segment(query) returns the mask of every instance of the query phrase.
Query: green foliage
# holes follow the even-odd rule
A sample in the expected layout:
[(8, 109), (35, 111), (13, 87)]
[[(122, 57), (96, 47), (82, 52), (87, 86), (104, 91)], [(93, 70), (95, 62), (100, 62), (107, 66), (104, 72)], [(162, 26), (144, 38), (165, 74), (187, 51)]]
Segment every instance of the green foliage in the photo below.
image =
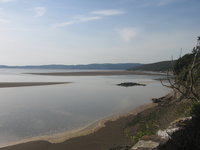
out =
[[(144, 114), (142, 113), (137, 114), (127, 125), (127, 128), (124, 129), (124, 132), (127, 137), (129, 137), (133, 144), (137, 143), (140, 138), (146, 135), (152, 135), (156, 133), (158, 129), (165, 129), (169, 124), (170, 123), (178, 118), (182, 117), (189, 116), (189, 115), (191, 111), (191, 101), (179, 101), (181, 102), (169, 103), (171, 104), (166, 104), (163, 106), (159, 106), (155, 108), (151, 111), (147, 113)], [(134, 128), (135, 126), (135, 130), (131, 130)]]
[(150, 135), (153, 133), (147, 130), (143, 130), (145, 131), (138, 131), (134, 136), (130, 136), (130, 138), (133, 144), (137, 143), (141, 137), (145, 136), (146, 135)]
[(175, 84), (174, 84), (177, 90), (186, 98), (196, 101), (200, 101), (199, 86), (200, 88), (200, 57), (199, 48), (197, 47), (193, 49), (192, 53), (187, 54), (177, 60), (175, 64), (174, 63), (173, 71), (175, 78)]
[(134, 70), (149, 71), (166, 71), (172, 68), (172, 66), (174, 62), (170, 61), (164, 61), (155, 63), (149, 64), (147, 64), (136, 67), (131, 68), (128, 70)]
[(188, 74), (187, 70), (188, 72), (188, 69), (191, 65), (193, 60), (194, 54), (187, 54), (177, 60), (175, 64), (174, 65), (174, 71), (176, 75), (178, 75), (184, 72), (187, 72)]
[[(172, 86), (187, 98), (180, 101), (174, 100), (170, 102), (164, 102), (162, 103), (152, 111), (149, 111), (149, 113), (143, 114), (141, 113), (135, 116), (132, 121), (130, 121), (127, 128), (131, 130), (125, 130), (126, 135), (130, 137), (130, 138), (134, 145), (138, 140), (145, 135), (150, 135), (156, 133), (157, 130), (166, 128), (171, 122), (181, 117), (191, 116), (191, 115), (199, 119), (200, 119), (200, 102), (193, 103), (190, 99), (194, 99), (199, 102), (200, 88), (200, 59), (199, 46), (193, 49), (192, 53), (184, 55), (184, 56), (173, 62), (170, 61), (144, 65), (139, 67), (132, 68), (131, 70), (159, 71), (168, 70), (171, 68), (174, 73), (175, 77), (175, 84), (171, 84)], [(129, 131), (133, 131), (133, 133), (129, 133)], [(173, 63), (173, 68), (171, 67)], [(165, 69), (163, 69), (163, 64)]]
[(191, 108), (191, 115), (199, 119), (200, 119), (200, 102), (197, 102), (196, 104), (195, 102)]
[[(186, 80), (188, 79), (186, 77), (189, 72), (190, 68), (191, 70), (192, 62), (193, 64), (195, 54), (198, 52), (198, 48), (193, 48), (192, 53), (189, 53), (180, 58), (174, 63), (173, 70), (176, 76), (182, 77), (179, 79)], [(197, 73), (195, 74), (200, 75), (200, 68), (199, 64), (197, 63), (199, 65), (195, 66), (197, 67)], [(200, 60), (200, 53), (199, 55), (198, 53), (196, 62), (199, 62)]]
[(176, 77), (176, 81), (178, 84), (187, 80), (189, 79), (187, 79), (189, 72), (189, 71), (191, 67), (193, 60), (194, 56), (193, 52), (192, 54), (187, 54), (177, 60), (175, 64), (174, 63), (174, 67), (173, 69), (175, 70), (173, 70)]

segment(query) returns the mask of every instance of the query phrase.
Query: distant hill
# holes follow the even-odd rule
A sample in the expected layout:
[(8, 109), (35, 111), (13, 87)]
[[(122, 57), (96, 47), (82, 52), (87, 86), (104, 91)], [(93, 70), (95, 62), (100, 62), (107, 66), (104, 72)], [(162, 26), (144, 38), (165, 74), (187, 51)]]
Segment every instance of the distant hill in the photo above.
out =
[(53, 65), (55, 64), (51, 65), (37, 65), (21, 66), (12, 66), (0, 65), (0, 68), (7, 68), (24, 69), (75, 69), (92, 70), (126, 70), (130, 68), (141, 66), (143, 64), (135, 63), (118, 63), (116, 64), (107, 63), (103, 64), (95, 64), (79, 65)]
[(172, 67), (172, 62), (170, 61), (163, 61), (159, 62), (149, 64), (146, 64), (130, 68), (127, 70), (134, 70), (149, 71), (166, 71)]

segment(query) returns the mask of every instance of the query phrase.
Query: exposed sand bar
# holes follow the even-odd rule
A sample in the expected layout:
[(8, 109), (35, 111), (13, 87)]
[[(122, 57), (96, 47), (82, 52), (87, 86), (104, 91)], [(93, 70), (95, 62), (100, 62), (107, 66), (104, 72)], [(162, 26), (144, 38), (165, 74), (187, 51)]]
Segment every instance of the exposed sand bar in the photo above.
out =
[(145, 110), (156, 106), (158, 104), (152, 103), (148, 103), (150, 104), (146, 104), (139, 106), (131, 111), (125, 114), (118, 115), (114, 115), (107, 117), (103, 118), (105, 119), (100, 119), (91, 123), (90, 124), (78, 129), (70, 131), (60, 133), (49, 136), (42, 136), (37, 139), (42, 140), (43, 140), (47, 141), (51, 143), (60, 143), (72, 138), (77, 137), (88, 135), (92, 133), (96, 132), (103, 127), (105, 127), (107, 122), (111, 121), (115, 122), (114, 121), (121, 119), (119, 118), (124, 118), (129, 116), (132, 115), (136, 115), (136, 114)]
[(150, 72), (134, 71), (81, 71), (79, 72), (57, 72), (41, 73), (25, 73), (27, 74), (42, 75), (60, 76), (108, 76), (123, 75), (162, 75), (162, 74), (154, 72), (155, 73)]
[(0, 82), (0, 88), (6, 88), (13, 87), (17, 87), (32, 86), (40, 86), (49, 85), (64, 84), (71, 83), (69, 82)]

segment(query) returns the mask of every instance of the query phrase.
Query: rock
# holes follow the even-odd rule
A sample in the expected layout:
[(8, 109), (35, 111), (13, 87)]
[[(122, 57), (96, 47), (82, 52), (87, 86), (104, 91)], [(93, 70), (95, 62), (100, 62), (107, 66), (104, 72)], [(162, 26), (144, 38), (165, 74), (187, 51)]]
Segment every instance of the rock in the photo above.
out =
[(153, 98), (151, 99), (153, 103), (157, 103), (161, 102), (161, 99), (157, 98)]
[(140, 141), (133, 146), (130, 150), (134, 150), (145, 149), (150, 150), (159, 146), (160, 143), (149, 140), (149, 141), (140, 140)]
[(170, 128), (172, 129), (169, 128), (165, 130), (159, 130), (157, 133), (157, 135), (164, 139), (170, 139), (171, 135), (175, 132), (181, 129), (177, 127), (173, 127), (175, 128)]
[(159, 98), (153, 98), (151, 99), (153, 103), (159, 103), (163, 101), (165, 97), (161, 97)]
[(167, 129), (163, 130), (158, 130), (157, 135), (161, 137), (162, 138), (167, 140), (171, 138), (171, 136), (173, 133), (183, 129), (183, 127), (179, 125), (185, 124), (183, 123), (189, 121), (193, 118), (191, 117), (186, 117), (184, 118), (180, 118), (171, 123), (169, 127)]
[(172, 135), (184, 129), (183, 126), (184, 124), (192, 119), (192, 117), (184, 117), (186, 118), (181, 118), (176, 120), (170, 124), (170, 126), (166, 129), (157, 131), (157, 135), (145, 136), (144, 136), (129, 150), (154, 150), (159, 149), (162, 145), (166, 144), (170, 140)]
[(147, 85), (138, 83), (128, 82), (123, 82), (125, 83), (116, 84), (119, 86), (127, 87), (134, 86), (145, 86)]

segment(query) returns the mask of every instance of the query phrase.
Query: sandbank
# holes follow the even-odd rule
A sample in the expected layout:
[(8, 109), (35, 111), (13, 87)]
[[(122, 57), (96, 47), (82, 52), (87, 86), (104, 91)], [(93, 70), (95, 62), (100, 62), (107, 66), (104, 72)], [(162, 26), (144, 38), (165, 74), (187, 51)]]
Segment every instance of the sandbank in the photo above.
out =
[(162, 75), (161, 73), (157, 72), (151, 72), (135, 71), (112, 71), (108, 70), (110, 71), (86, 71), (70, 72), (53, 72), (37, 73), (27, 73), (25, 74), (41, 75), (59, 76), (113, 76), (118, 75), (116, 76), (121, 75)]
[(18, 87), (31, 86), (40, 86), (51, 85), (62, 84), (66, 84), (71, 82), (0, 82), (0, 88)]

